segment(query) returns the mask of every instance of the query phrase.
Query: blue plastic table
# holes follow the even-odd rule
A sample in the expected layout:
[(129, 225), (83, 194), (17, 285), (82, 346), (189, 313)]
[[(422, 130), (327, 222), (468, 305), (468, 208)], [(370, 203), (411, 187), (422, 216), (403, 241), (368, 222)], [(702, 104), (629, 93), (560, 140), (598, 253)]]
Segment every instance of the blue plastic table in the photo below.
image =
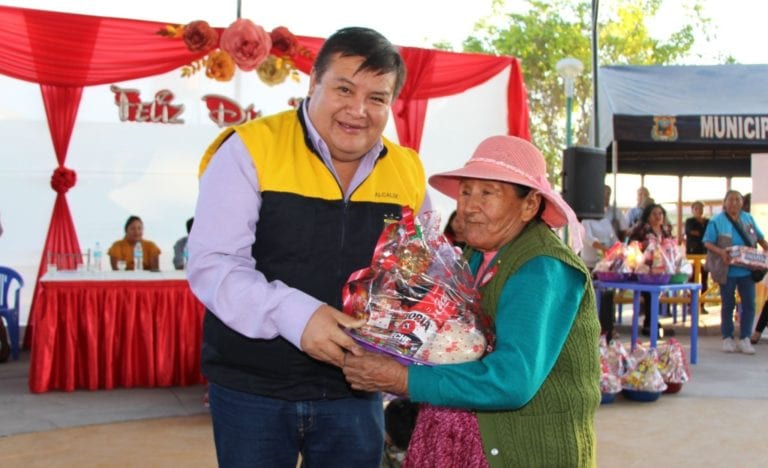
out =
[(689, 291), (691, 299), (691, 327), (690, 360), (691, 364), (697, 364), (698, 319), (699, 313), (699, 293), (702, 284), (696, 283), (670, 284), (651, 284), (635, 282), (613, 282), (595, 281), (594, 284), (598, 298), (603, 289), (621, 289), (633, 291), (633, 310), (631, 344), (633, 350), (636, 346), (638, 335), (641, 291), (650, 293), (650, 312), (651, 316), (650, 325), (650, 346), (655, 348), (657, 344), (658, 331), (659, 296), (664, 292)]

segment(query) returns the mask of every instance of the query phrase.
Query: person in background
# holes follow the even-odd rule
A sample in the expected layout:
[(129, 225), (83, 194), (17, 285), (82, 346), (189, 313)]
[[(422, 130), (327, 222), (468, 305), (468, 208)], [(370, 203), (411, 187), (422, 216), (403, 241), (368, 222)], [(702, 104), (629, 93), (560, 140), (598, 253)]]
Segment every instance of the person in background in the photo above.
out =
[[(604, 190), (604, 202), (605, 210), (603, 218), (598, 220), (592, 219), (585, 219), (581, 221), (584, 228), (584, 243), (581, 253), (581, 258), (593, 274), (595, 280), (594, 269), (599, 260), (603, 258), (606, 251), (620, 239), (617, 232), (624, 233), (627, 228), (626, 221), (620, 211), (610, 209), (612, 189), (606, 184)], [(601, 328), (601, 334), (606, 336), (607, 342), (613, 338), (614, 318), (614, 290), (604, 290), (601, 295), (598, 309)]]
[[(701, 201), (696, 201), (691, 204), (692, 216), (685, 220), (685, 236), (686, 254), (704, 255), (707, 251), (703, 242), (703, 236), (709, 220), (703, 215), (704, 209), (704, 205)], [(701, 279), (702, 291), (706, 291), (709, 276), (705, 263), (701, 270)], [(707, 311), (701, 306), (702, 313), (706, 315)]]
[(187, 276), (192, 290), (206, 307), (203, 326), (202, 370), (209, 383), (209, 401), (219, 466), (295, 466), (300, 455), (306, 467), (377, 467), (382, 461), (384, 442), (384, 419), (381, 393), (353, 392), (340, 369), (346, 356), (363, 350), (342, 328), (360, 326), (364, 322), (342, 313), (342, 289), (352, 272), (368, 266), (387, 220), (401, 217), (406, 205), (416, 213), (432, 208), (426, 193), (426, 177), (418, 153), (382, 137), (388, 118), (405, 79), (405, 64), (396, 47), (381, 34), (368, 28), (352, 27), (339, 30), (325, 41), (315, 60), (310, 76), (308, 97), (296, 108), (225, 129), (203, 156), (194, 227), (188, 241), (190, 255)]
[(397, 468), (401, 467), (407, 450), (417, 417), (419, 409), (419, 405), (406, 398), (395, 398), (386, 404), (384, 412), (386, 434), (384, 456), (381, 464), (381, 468)]
[(443, 233), (450, 243), (462, 249), (465, 247), (466, 243), (463, 234), (463, 224), (461, 220), (457, 215), (456, 209), (454, 210), (449, 217), (445, 227)]
[(610, 186), (606, 184), (604, 187), (604, 199), (605, 209), (604, 218), (609, 220), (614, 230), (616, 237), (619, 241), (622, 241), (628, 233), (630, 225), (626, 217), (618, 207), (611, 202), (612, 190)]
[[(644, 252), (653, 238), (660, 243), (665, 239), (672, 238), (672, 229), (670, 224), (667, 219), (665, 210), (661, 205), (653, 203), (647, 206), (644, 211), (640, 219), (635, 225), (629, 236), (630, 240), (641, 242), (642, 249)], [(642, 300), (640, 308), (640, 312), (644, 317), (641, 333), (646, 336), (650, 336), (650, 293), (646, 292), (641, 292)], [(667, 336), (674, 336), (674, 330), (670, 329), (662, 329), (659, 323), (660, 337)]]
[(186, 220), (186, 229), (187, 235), (177, 240), (173, 247), (174, 251), (173, 262), (174, 268), (177, 270), (182, 270), (186, 267), (185, 263), (188, 259), (185, 258), (185, 251), (187, 244), (189, 234), (191, 230), (193, 223), (194, 219), (193, 217)]
[(3, 233), (3, 229), (1, 221), (0, 223), (0, 237), (1, 237)]
[(748, 193), (743, 196), (743, 205), (742, 210), (748, 213), (752, 212), (751, 211), (751, 193)]
[[(750, 338), (750, 343), (754, 345), (758, 343), (768, 323), (768, 300), (763, 305), (761, 312), (759, 316), (753, 333)], [(742, 210), (748, 213), (751, 213), (751, 193), (748, 193), (743, 196), (743, 201)]]
[(142, 247), (143, 261), (143, 269), (149, 271), (159, 271), (159, 256), (161, 252), (159, 248), (154, 242), (143, 239), (143, 222), (138, 216), (130, 215), (124, 226), (125, 235), (123, 239), (118, 240), (113, 243), (107, 252), (110, 258), (110, 265), (113, 270), (118, 270), (117, 261), (122, 260), (126, 262), (126, 269), (131, 270), (135, 269), (134, 258), (134, 249), (136, 244), (140, 241)]
[(637, 189), (637, 202), (636, 206), (630, 209), (627, 214), (627, 220), (629, 228), (633, 229), (640, 220), (644, 210), (649, 204), (654, 204), (653, 200), (649, 200), (650, 196), (649, 190), (646, 187), (642, 186)]
[[(720, 285), (721, 303), (721, 334), (723, 338), (722, 350), (727, 353), (738, 351), (745, 354), (754, 354), (755, 351), (750, 341), (754, 321), (756, 288), (749, 269), (732, 264), (727, 248), (734, 246), (760, 245), (763, 250), (768, 250), (768, 244), (751, 214), (743, 210), (743, 199), (741, 193), (735, 190), (728, 190), (725, 196), (723, 210), (709, 221), (703, 237), (704, 244), (708, 251), (707, 262), (712, 279)], [(736, 290), (738, 290), (741, 302), (739, 341), (734, 343), (734, 323), (733, 318)], [(736, 226), (740, 226), (743, 236)]]
[(598, 341), (599, 328), (590, 273), (580, 258), (552, 230), (568, 225), (575, 250), (580, 249), (581, 229), (573, 211), (547, 181), (546, 163), (539, 150), (526, 140), (507, 135), (490, 137), (482, 142), (462, 169), (434, 175), (429, 180), (432, 187), (457, 201), (457, 210), (464, 222), (464, 233), (468, 246), (465, 251), (481, 297), (482, 310), (492, 319), (496, 338), (495, 347), (479, 360), (457, 364), (403, 366), (396, 359), (380, 353), (347, 354), (343, 371), (354, 389), (386, 391), (407, 397), (421, 405), (404, 464), (411, 467), (550, 466), (588, 467), (596, 465), (595, 414), (600, 402)]
[(757, 322), (754, 333), (750, 336), (750, 344), (757, 344), (761, 338), (763, 333), (765, 329), (768, 324), (768, 301), (765, 301), (760, 315)]

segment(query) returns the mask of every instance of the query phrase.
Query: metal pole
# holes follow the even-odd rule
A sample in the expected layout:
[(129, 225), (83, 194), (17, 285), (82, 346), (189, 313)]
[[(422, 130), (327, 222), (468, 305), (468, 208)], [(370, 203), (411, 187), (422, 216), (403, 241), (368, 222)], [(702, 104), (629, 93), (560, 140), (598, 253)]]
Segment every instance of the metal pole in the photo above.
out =
[(572, 137), (572, 131), (571, 118), (573, 101), (573, 97), (569, 95), (566, 98), (566, 148), (571, 147)]
[(570, 147), (572, 142), (572, 127), (571, 123), (574, 91), (574, 83), (575, 79), (583, 70), (583, 63), (577, 59), (570, 57), (561, 59), (557, 62), (556, 67), (557, 72), (564, 79), (564, 88), (566, 99), (566, 148)]
[(683, 242), (684, 233), (683, 226), (683, 198), (682, 194), (683, 190), (683, 177), (678, 174), (678, 188), (677, 211), (677, 233), (678, 245), (681, 245)]
[(598, 69), (599, 65), (598, 60), (598, 46), (597, 25), (599, 0), (592, 0), (592, 64), (593, 86), (593, 114), (592, 118), (593, 122), (593, 135), (592, 146), (597, 147), (601, 146), (599, 131), (599, 117), (598, 94)]

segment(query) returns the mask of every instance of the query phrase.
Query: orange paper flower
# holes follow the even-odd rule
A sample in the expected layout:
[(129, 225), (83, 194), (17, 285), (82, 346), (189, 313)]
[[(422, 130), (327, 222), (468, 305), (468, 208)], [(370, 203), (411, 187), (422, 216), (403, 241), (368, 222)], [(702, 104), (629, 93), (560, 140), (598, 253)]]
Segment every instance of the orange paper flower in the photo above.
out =
[(209, 54), (206, 63), (206, 76), (219, 81), (227, 81), (231, 80), (235, 72), (235, 63), (232, 57), (227, 52), (220, 50), (215, 50)]
[(239, 68), (245, 71), (250, 71), (255, 69), (266, 59), (272, 46), (272, 42), (269, 34), (260, 26), (256, 25), (250, 20), (241, 18), (232, 23), (222, 34), (220, 44), (221, 49), (230, 54)]

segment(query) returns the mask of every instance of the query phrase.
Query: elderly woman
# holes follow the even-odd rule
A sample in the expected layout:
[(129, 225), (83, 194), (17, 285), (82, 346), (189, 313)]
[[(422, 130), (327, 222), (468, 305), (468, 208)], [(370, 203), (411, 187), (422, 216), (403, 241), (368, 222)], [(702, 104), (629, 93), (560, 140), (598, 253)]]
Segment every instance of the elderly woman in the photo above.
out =
[[(723, 339), (722, 348), (724, 352), (731, 353), (737, 350), (745, 354), (754, 354), (755, 351), (750, 342), (755, 310), (755, 284), (749, 269), (731, 264), (731, 260), (727, 248), (731, 246), (754, 246), (758, 243), (764, 250), (768, 250), (768, 244), (750, 213), (743, 211), (743, 197), (737, 190), (729, 190), (724, 199), (723, 211), (713, 217), (707, 225), (703, 239), (704, 245), (708, 250), (707, 265), (713, 280), (719, 284), (721, 297), (721, 332)], [(741, 299), (740, 338), (737, 345), (733, 338), (734, 331), (733, 314), (735, 303), (735, 293), (737, 288)]]
[(126, 269), (131, 270), (135, 269), (134, 260), (134, 249), (136, 244), (140, 242), (142, 246), (143, 262), (142, 266), (144, 270), (155, 271), (159, 270), (159, 256), (161, 252), (159, 248), (154, 242), (143, 239), (143, 221), (138, 216), (132, 215), (127, 220), (124, 226), (124, 230), (125, 234), (124, 238), (116, 241), (112, 244), (108, 251), (111, 266), (113, 270), (118, 270), (117, 262), (122, 260), (126, 262)]
[(539, 151), (526, 140), (508, 136), (494, 136), (483, 141), (463, 168), (430, 177), (429, 182), (436, 189), (457, 201), (457, 210), (464, 223), (464, 236), (469, 247), (465, 251), (481, 294), (483, 310), (494, 320), (496, 347), (480, 360), (461, 364), (406, 367), (381, 354), (347, 355), (343, 372), (354, 389), (390, 392), (409, 396), (413, 401), (424, 403), (408, 451), (406, 466), (593, 466), (596, 462), (594, 416), (600, 400), (598, 345), (599, 328), (590, 274), (580, 258), (551, 231), (569, 224), (572, 240), (580, 240), (581, 229), (573, 212), (547, 182), (545, 161)]

